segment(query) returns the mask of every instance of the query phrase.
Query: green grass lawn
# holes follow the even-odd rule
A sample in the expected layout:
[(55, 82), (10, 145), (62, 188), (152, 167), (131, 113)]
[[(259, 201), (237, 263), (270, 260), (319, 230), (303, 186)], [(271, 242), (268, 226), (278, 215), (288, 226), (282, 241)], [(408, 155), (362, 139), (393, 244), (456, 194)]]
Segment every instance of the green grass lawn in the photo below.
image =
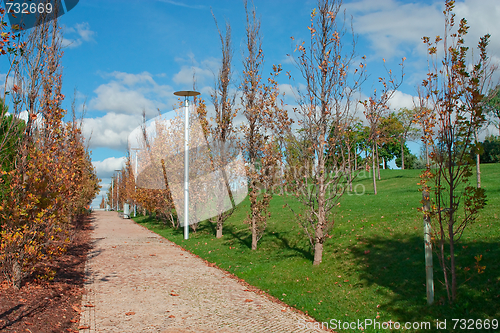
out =
[[(184, 240), (182, 230), (165, 227), (152, 218), (138, 217), (136, 221), (181, 246), (292, 306), (307, 313), (322, 323), (332, 319), (347, 321), (371, 319), (379, 321), (408, 322), (431, 322), (434, 329), (436, 319), (447, 320), (447, 332), (453, 325), (452, 318), (469, 319), (500, 319), (500, 236), (498, 216), (500, 212), (500, 164), (482, 165), (482, 186), (486, 191), (488, 203), (477, 222), (467, 229), (457, 247), (459, 286), (459, 300), (453, 305), (446, 304), (446, 293), (441, 282), (443, 276), (436, 255), (434, 259), (435, 304), (427, 307), (426, 298), (422, 213), (418, 212), (421, 196), (418, 185), (420, 170), (381, 170), (382, 180), (377, 183), (379, 195), (374, 196), (370, 177), (358, 179), (356, 184), (362, 184), (366, 190), (364, 195), (344, 195), (336, 214), (336, 221), (332, 236), (326, 243), (322, 263), (318, 266), (312, 266), (312, 252), (308, 242), (289, 209), (283, 207), (286, 198), (274, 196), (270, 210), (272, 214), (264, 236), (261, 240), (257, 251), (251, 251), (251, 233), (243, 222), (249, 209), (248, 199), (242, 202), (224, 226), (222, 239), (215, 239), (215, 225), (209, 222), (201, 222), (196, 233), (190, 232), (190, 240)], [(482, 275), (473, 270), (476, 255), (482, 255), (482, 265), (487, 267)], [(368, 328), (365, 332), (388, 331)]]

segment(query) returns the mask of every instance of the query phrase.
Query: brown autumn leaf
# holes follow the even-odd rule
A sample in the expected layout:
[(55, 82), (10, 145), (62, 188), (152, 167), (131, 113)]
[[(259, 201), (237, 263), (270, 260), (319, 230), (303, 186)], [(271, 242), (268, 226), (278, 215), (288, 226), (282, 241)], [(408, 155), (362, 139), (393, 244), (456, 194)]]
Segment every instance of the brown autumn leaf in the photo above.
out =
[(135, 312), (128, 312), (124, 314), (127, 316), (134, 315), (135, 315)]
[(83, 306), (88, 307), (95, 307), (95, 305), (91, 304), (86, 304)]
[(72, 309), (76, 312), (80, 313), (83, 311), (76, 306), (77, 305), (72, 305)]
[(90, 326), (86, 325), (81, 325), (83, 326), (79, 326), (78, 329), (81, 330), (90, 329)]
[(28, 322), (24, 322), (25, 325), (33, 325), (33, 323)]
[(173, 315), (169, 315), (168, 318), (175, 318), (175, 316)]
[(179, 295), (173, 292), (171, 292), (170, 295), (173, 296), (179, 296)]
[(253, 302), (253, 300), (249, 299), (245, 299), (245, 302)]
[(75, 319), (71, 319), (70, 322), (72, 323), (76, 323), (80, 321), (76, 319)]

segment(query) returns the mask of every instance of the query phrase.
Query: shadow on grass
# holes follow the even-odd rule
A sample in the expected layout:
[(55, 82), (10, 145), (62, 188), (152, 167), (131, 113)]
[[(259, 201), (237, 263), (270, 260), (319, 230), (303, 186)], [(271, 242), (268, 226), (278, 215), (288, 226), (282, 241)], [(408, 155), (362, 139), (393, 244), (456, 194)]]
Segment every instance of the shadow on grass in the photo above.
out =
[[(390, 313), (396, 318), (407, 321), (419, 321), (424, 317), (436, 319), (467, 318), (487, 319), (498, 318), (500, 314), (500, 268), (497, 264), (497, 259), (500, 255), (500, 242), (496, 241), (486, 242), (462, 242), (458, 243), (457, 264), (458, 298), (454, 305), (447, 304), (446, 290), (442, 284), (443, 275), (435, 253), (434, 258), (435, 304), (429, 307), (426, 302), (425, 269), (423, 241), (420, 237), (409, 237), (402, 235), (394, 235), (389, 237), (379, 236), (364, 238), (363, 243), (350, 248), (356, 260), (360, 276), (369, 286), (379, 285), (378, 292), (385, 294), (386, 299), (390, 300), (385, 304), (381, 304), (382, 309)], [(483, 254), (481, 265), (486, 267), (484, 274), (479, 274), (474, 270), (475, 262), (474, 256)], [(465, 271), (466, 266), (471, 270)]]
[(294, 255), (290, 255), (287, 257), (298, 256), (302, 257), (308, 260), (312, 263), (314, 259), (314, 256), (310, 250), (306, 248), (299, 246), (299, 242), (294, 239), (290, 236), (290, 232), (277, 232), (267, 235), (271, 237), (275, 237), (278, 242), (277, 246), (285, 250), (285, 252), (294, 253)]
[[(278, 259), (297, 257), (301, 257), (313, 262), (314, 256), (308, 247), (299, 242), (304, 240), (297, 241), (290, 232), (273, 232), (266, 231), (263, 237), (258, 244), (258, 249), (275, 248), (283, 249)], [(251, 243), (252, 239), (250, 230), (247, 228), (242, 228), (226, 223), (223, 228), (223, 235), (227, 235), (223, 241), (227, 242), (231, 242), (231, 244), (246, 248), (251, 250)], [(175, 229), (158, 221), (153, 216), (142, 219), (139, 224), (149, 224), (155, 228), (164, 229), (171, 229), (171, 233), (176, 236), (183, 236), (183, 228)], [(207, 234), (215, 236), (216, 232), (216, 224), (207, 220), (199, 223), (196, 233), (190, 230), (190, 235), (203, 234)]]
[[(249, 249), (251, 249), (251, 244), (252, 240), (251, 235), (248, 230), (244, 229), (240, 229), (238, 230), (235, 226), (231, 225), (224, 225), (223, 230), (223, 234), (225, 233), (229, 233), (232, 237), (234, 240), (238, 241), (239, 245), (247, 247)], [(215, 229), (214, 227), (214, 231), (215, 233)]]

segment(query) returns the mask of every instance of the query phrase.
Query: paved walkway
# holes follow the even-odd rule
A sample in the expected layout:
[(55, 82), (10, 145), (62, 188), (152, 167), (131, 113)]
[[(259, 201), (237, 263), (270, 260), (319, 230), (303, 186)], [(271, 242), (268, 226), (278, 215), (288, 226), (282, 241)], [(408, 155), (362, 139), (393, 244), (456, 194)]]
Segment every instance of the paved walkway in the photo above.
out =
[(93, 248), (88, 257), (85, 287), (87, 292), (82, 301), (81, 309), (80, 332), (88, 333), (101, 332), (185, 332), (240, 332), (244, 333), (257, 332), (310, 332), (302, 328), (305, 321), (311, 321), (309, 317), (293, 312), (279, 304), (271, 301), (266, 297), (250, 291), (244, 286), (224, 272), (216, 268), (207, 266), (203, 260), (188, 253), (167, 240), (129, 220), (120, 219), (116, 212), (101, 212), (94, 212)]

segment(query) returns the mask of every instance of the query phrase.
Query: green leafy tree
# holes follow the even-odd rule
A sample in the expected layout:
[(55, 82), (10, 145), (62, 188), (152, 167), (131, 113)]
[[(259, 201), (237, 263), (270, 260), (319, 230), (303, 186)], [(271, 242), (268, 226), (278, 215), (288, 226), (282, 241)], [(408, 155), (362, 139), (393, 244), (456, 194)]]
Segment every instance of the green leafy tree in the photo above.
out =
[(499, 130), (499, 135), (500, 133), (500, 85), (498, 85), (493, 89), (491, 89), (486, 99), (485, 107), (491, 119), (491, 123), (493, 123), (495, 127)]
[(482, 148), (481, 159), (482, 163), (499, 163), (500, 161), (500, 137), (496, 136), (487, 136), (482, 144)]

